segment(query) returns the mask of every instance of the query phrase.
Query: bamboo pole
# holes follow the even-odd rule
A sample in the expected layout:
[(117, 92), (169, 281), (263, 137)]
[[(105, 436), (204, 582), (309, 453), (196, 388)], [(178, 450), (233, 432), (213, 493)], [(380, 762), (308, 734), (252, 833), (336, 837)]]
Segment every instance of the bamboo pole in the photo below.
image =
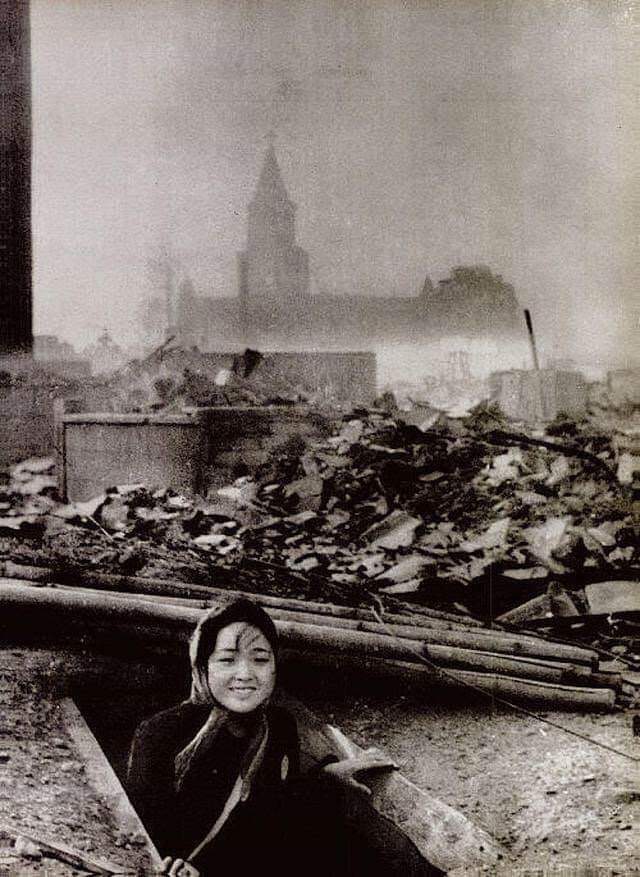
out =
[(428, 628), (411, 625), (381, 624), (375, 620), (355, 622), (338, 618), (326, 618), (303, 613), (291, 613), (286, 611), (274, 610), (273, 615), (283, 621), (291, 621), (302, 624), (311, 624), (375, 635), (383, 635), (426, 643), (432, 646), (446, 646), (463, 649), (491, 652), (523, 658), (528, 657), (570, 662), (592, 666), (597, 662), (597, 654), (591, 650), (580, 647), (555, 643), (537, 638), (490, 631), (479, 633), (475, 631), (443, 630), (439, 628)]
[[(61, 615), (72, 615), (78, 620), (105, 623), (122, 621), (139, 625), (160, 622), (183, 633), (190, 632), (202, 615), (202, 610), (99, 593), (63, 591), (53, 588), (39, 588), (13, 581), (0, 583), (0, 598), (5, 606), (29, 607), (38, 612), (57, 613)], [(405, 640), (395, 639), (379, 634), (371, 634), (276, 619), (275, 623), (283, 642), (290, 646), (299, 646), (332, 650), (341, 653), (351, 653), (365, 650), (382, 657), (412, 660), (415, 654)]]
[[(276, 620), (297, 622), (332, 628), (375, 633), (385, 636), (416, 640), (416, 650), (444, 665), (465, 666), (470, 665), (499, 672), (516, 673), (520, 669), (522, 675), (549, 681), (564, 682), (572, 681), (579, 684), (584, 680), (594, 680), (596, 675), (589, 666), (561, 661), (558, 656), (553, 659), (496, 652), (434, 643), (431, 637), (432, 631), (409, 626), (369, 624), (365, 625), (355, 620), (336, 618), (272, 609), (269, 614)], [(207, 609), (223, 604), (213, 600), (199, 601), (182, 598), (139, 594), (133, 595), (116, 592), (99, 591), (97, 592), (116, 599), (134, 600), (203, 609)], [(95, 590), (56, 584), (48, 587), (79, 594), (96, 594)], [(614, 686), (621, 683), (621, 679), (612, 678), (605, 684)]]
[[(76, 593), (5, 580), (0, 583), (0, 603), (7, 618), (6, 608), (21, 610), (11, 620), (12, 628), (22, 622), (31, 628), (35, 617), (44, 615), (49, 624), (54, 620), (58, 629), (64, 628), (64, 621), (81, 621), (99, 627), (108, 624), (134, 626), (139, 630), (148, 624), (167, 638), (187, 639), (203, 610), (125, 598), (97, 593)], [(354, 631), (276, 620), (275, 623), (284, 645), (302, 651), (327, 651), (342, 655), (357, 655), (407, 663), (415, 662), (415, 645), (410, 641)], [(500, 676), (494, 673), (478, 673), (465, 670), (448, 670), (447, 678), (469, 679), (490, 693), (528, 699), (533, 696), (549, 706), (588, 706), (592, 708), (612, 708), (615, 703), (615, 692), (610, 689), (594, 689), (556, 685), (535, 680)]]
[[(156, 602), (117, 598), (97, 592), (74, 593), (46, 587), (39, 587), (11, 580), (0, 581), (0, 605), (4, 608), (16, 607), (32, 610), (32, 616), (45, 615), (65, 619), (98, 623), (123, 621), (133, 623), (139, 626), (160, 624), (166, 629), (167, 638), (178, 633), (188, 637), (202, 614), (202, 610), (183, 606), (173, 606)], [(20, 619), (29, 627), (31, 619), (23, 614)]]
[(561, 709), (614, 710), (616, 697), (614, 690), (607, 688), (593, 688), (554, 684), (537, 680), (504, 676), (493, 673), (483, 673), (467, 670), (451, 670), (451, 672), (465, 689), (467, 682), (494, 696), (526, 702), (549, 709)]
[[(382, 627), (369, 612), (348, 607), (286, 599), (259, 594), (195, 585), (177, 585), (169, 580), (110, 575), (106, 573), (58, 574), (44, 567), (31, 567), (26, 570), (35, 581), (50, 581), (52, 577), (72, 585), (79, 582), (94, 587), (134, 594), (138, 592), (174, 596), (189, 594), (209, 602), (216, 598), (227, 601), (236, 597), (248, 597), (271, 611), (277, 609), (282, 620), (324, 624), (334, 627), (352, 628), (349, 618), (354, 616), (359, 623), (355, 629), (370, 633), (381, 633)], [(443, 645), (516, 655), (547, 658), (597, 666), (597, 652), (583, 647), (554, 643), (539, 637), (501, 631), (461, 627), (447, 628), (437, 622), (394, 614), (384, 614), (385, 626), (401, 637)], [(5, 573), (17, 573), (24, 568), (9, 562), (5, 566)], [(318, 615), (330, 615), (328, 622), (322, 622), (314, 613), (319, 609)]]
[[(56, 570), (46, 567), (22, 565), (7, 560), (0, 569), (5, 577), (44, 582), (57, 582), (65, 584), (78, 584), (136, 593), (141, 592), (207, 599), (218, 595), (227, 599), (239, 596), (250, 598), (266, 607), (279, 608), (369, 621), (372, 616), (370, 610), (300, 599), (276, 597), (271, 595), (183, 582), (157, 577), (123, 576), (89, 570)], [(412, 624), (436, 627), (484, 630), (482, 622), (473, 618), (420, 607), (413, 614), (385, 613), (385, 618), (394, 623), (406, 623), (409, 618)]]
[[(288, 635), (293, 637), (298, 628), (307, 632), (301, 635), (312, 637), (318, 634), (311, 628), (321, 628), (328, 631), (328, 641), (335, 643), (336, 648), (357, 648), (358, 641), (363, 650), (369, 648), (375, 651), (385, 642), (388, 649), (392, 649), (394, 640), (401, 641), (404, 656), (426, 643), (431, 647), (444, 646), (460, 649), (493, 653), (518, 657), (543, 658), (577, 664), (597, 666), (597, 654), (588, 649), (549, 642), (536, 638), (488, 631), (481, 633), (462, 631), (447, 631), (403, 625), (381, 625), (377, 622), (361, 622), (277, 609), (271, 609), (271, 613), (282, 625), (290, 625)], [(103, 593), (109, 601), (126, 595), (109, 592), (69, 588), (69, 593), (75, 589), (79, 594), (96, 595)], [(138, 599), (140, 604), (160, 602)], [(208, 600), (207, 606), (216, 605), (219, 601)], [(135, 604), (135, 597), (129, 597), (130, 605)], [(340, 631), (345, 633), (340, 646)], [(225, 601), (229, 599), (229, 593), (224, 591)], [(351, 640), (352, 636), (361, 636), (360, 640)]]
[(305, 664), (322, 668), (328, 667), (340, 671), (367, 671), (402, 680), (403, 685), (409, 684), (422, 690), (425, 685), (452, 688), (469, 694), (469, 685), (477, 690), (477, 696), (484, 695), (501, 698), (542, 708), (574, 711), (611, 710), (615, 708), (616, 696), (613, 689), (570, 686), (529, 679), (445, 667), (446, 674), (426, 666), (399, 660), (384, 660), (378, 657), (367, 656), (363, 659), (352, 655), (339, 655), (307, 651), (299, 654)]
[(207, 610), (224, 604), (221, 600), (213, 599), (202, 599), (150, 594), (145, 593), (113, 591), (100, 588), (92, 588), (52, 582), (47, 584), (38, 583), (35, 587), (45, 587), (52, 590), (80, 594), (101, 594), (116, 599), (131, 600), (158, 605), (180, 606), (200, 610)]
[(212, 589), (207, 586), (188, 583), (180, 583), (173, 580), (114, 575), (88, 570), (57, 570), (47, 567), (20, 565), (8, 560), (2, 567), (3, 577), (11, 579), (20, 579), (43, 584), (55, 582), (62, 584), (82, 584), (93, 588), (108, 589), (129, 593), (163, 594), (169, 596), (209, 599), (212, 595)]
[[(558, 683), (593, 684), (596, 676), (588, 666), (528, 657), (507, 656), (498, 653), (426, 643), (424, 637), (424, 631), (413, 631), (413, 638), (422, 640), (415, 644), (414, 662), (422, 654), (441, 666), (462, 668), (488, 671)], [(313, 624), (323, 629), (335, 628), (337, 634), (341, 630), (361, 631), (358, 622), (350, 622), (346, 619), (329, 619), (323, 616), (306, 616), (298, 618), (295, 613), (271, 610), (270, 614), (276, 621), (289, 621)], [(207, 609), (220, 605), (214, 601), (197, 601), (171, 597), (158, 598), (150, 595), (132, 595), (115, 592), (99, 591), (100, 595), (117, 600), (183, 606), (187, 605), (192, 608)], [(63, 585), (52, 585), (49, 589), (80, 595), (94, 595), (96, 591)], [(401, 640), (410, 638), (401, 628), (393, 627), (393, 633)], [(375, 632), (394, 641), (387, 628), (383, 629), (378, 626)], [(607, 678), (606, 684), (615, 687), (616, 680)], [(407, 643), (407, 649), (412, 647)]]

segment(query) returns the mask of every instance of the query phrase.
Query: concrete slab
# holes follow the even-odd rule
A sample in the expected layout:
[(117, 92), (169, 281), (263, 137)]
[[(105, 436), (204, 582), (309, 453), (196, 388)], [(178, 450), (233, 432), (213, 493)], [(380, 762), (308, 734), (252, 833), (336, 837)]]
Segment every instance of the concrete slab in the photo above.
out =
[(591, 614), (604, 614), (622, 612), (640, 612), (640, 582), (622, 580), (595, 583), (585, 586), (585, 593)]
[(585, 413), (587, 402), (587, 382), (583, 375), (578, 372), (543, 369), (539, 371), (515, 370), (493, 372), (489, 377), (490, 394), (491, 400), (498, 403), (503, 411), (510, 419), (531, 422), (552, 420), (560, 413), (574, 418)]
[(58, 436), (58, 455), (61, 493), (70, 501), (85, 501), (103, 492), (105, 488), (121, 484), (140, 483), (151, 487), (160, 486), (197, 493), (201, 491), (208, 445), (206, 431), (201, 421), (195, 417), (179, 415), (150, 415), (86, 413), (88, 414), (65, 415), (61, 418)]

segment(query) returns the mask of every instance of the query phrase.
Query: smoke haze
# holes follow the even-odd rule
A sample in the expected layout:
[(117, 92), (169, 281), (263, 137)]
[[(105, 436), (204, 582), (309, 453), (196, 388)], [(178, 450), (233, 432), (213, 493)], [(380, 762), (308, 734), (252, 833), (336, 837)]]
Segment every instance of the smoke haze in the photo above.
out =
[(270, 131), (275, 131), (277, 153), (291, 198), (297, 203), (298, 242), (310, 253), (313, 292), (415, 295), (428, 273), (435, 283), (458, 264), (484, 263), (514, 285), (521, 305), (531, 309), (545, 355), (624, 364), (632, 357), (637, 324), (633, 259), (634, 125), (631, 7), (606, 0), (587, 2), (357, 2), (222, 0), (216, 2), (137, 0), (32, 0), (35, 301), (36, 333), (55, 333), (81, 347), (105, 327), (121, 342), (135, 341), (138, 303), (154, 289), (149, 264), (164, 250), (201, 293), (232, 296), (237, 290), (235, 254), (244, 246), (246, 213)]

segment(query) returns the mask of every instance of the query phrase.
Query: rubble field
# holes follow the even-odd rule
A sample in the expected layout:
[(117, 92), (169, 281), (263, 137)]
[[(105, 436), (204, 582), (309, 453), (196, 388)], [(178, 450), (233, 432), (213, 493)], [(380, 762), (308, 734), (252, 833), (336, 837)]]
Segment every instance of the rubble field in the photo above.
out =
[[(469, 702), (469, 698), (452, 699), (427, 691), (405, 694), (400, 690), (345, 692), (339, 682), (332, 692), (318, 686), (308, 703), (361, 745), (376, 746), (389, 753), (412, 781), (458, 810), (495, 837), (505, 847), (505, 863), (490, 873), (509, 875), (516, 868), (530, 868), (532, 874), (543, 873), (537, 869), (565, 866), (610, 868), (613, 875), (640, 874), (640, 843), (637, 832), (640, 815), (640, 768), (630, 761), (534, 719), (488, 702)], [(628, 712), (605, 715), (547, 712), (542, 717), (639, 758), (640, 741), (632, 732), (632, 717)]]
[(0, 491), (0, 535), (3, 558), (17, 562), (63, 569), (77, 568), (224, 586), (231, 576), (247, 590), (369, 606), (373, 593), (492, 618), (540, 594), (549, 593), (554, 615), (573, 612), (563, 595), (569, 594), (576, 615), (586, 612), (584, 586), (595, 581), (637, 579), (638, 562), (633, 517), (633, 485), (626, 454), (618, 454), (611, 429), (599, 429), (593, 421), (556, 423), (543, 431), (516, 431), (506, 424), (497, 410), (483, 404), (465, 418), (440, 417), (423, 428), (404, 421), (402, 412), (358, 411), (336, 420), (332, 436), (307, 445), (298, 437), (258, 471), (204, 498), (180, 495), (161, 486), (115, 485), (88, 502), (65, 505), (58, 500), (53, 460), (31, 460), (14, 467)]
[[(559, 419), (542, 430), (507, 423), (497, 409), (484, 403), (462, 418), (435, 414), (422, 424), (398, 409), (361, 409), (336, 418), (331, 436), (308, 444), (296, 439), (256, 472), (204, 497), (180, 494), (160, 485), (114, 485), (90, 501), (69, 505), (58, 497), (53, 460), (28, 460), (10, 470), (0, 491), (0, 545), (5, 575), (19, 575), (29, 567), (50, 570), (50, 581), (89, 571), (234, 589), (412, 615), (426, 609), (542, 633), (597, 649), (606, 670), (624, 674), (629, 702), (636, 705), (640, 648), (636, 474), (633, 454), (615, 440), (619, 424), (591, 417), (578, 422)], [(634, 874), (640, 851), (632, 826), (638, 815), (638, 764), (494, 702), (461, 695), (453, 705), (428, 689), (418, 695), (370, 682), (356, 692), (337, 692), (310, 685), (307, 702), (363, 745), (379, 745), (396, 757), (409, 777), (497, 835), (516, 864), (603, 863)], [(629, 710), (604, 715), (545, 712), (548, 718), (638, 759)], [(630, 418), (621, 428), (637, 431), (637, 419)], [(594, 587), (607, 582), (615, 586), (605, 593)]]

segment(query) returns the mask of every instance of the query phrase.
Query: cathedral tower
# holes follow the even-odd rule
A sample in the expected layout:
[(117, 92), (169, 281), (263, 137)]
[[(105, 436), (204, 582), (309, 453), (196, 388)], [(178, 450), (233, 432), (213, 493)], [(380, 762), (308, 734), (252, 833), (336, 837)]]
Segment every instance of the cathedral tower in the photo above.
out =
[(294, 319), (298, 329), (303, 329), (309, 303), (309, 269), (307, 253), (295, 243), (295, 204), (289, 199), (282, 177), (273, 146), (269, 146), (266, 153), (255, 192), (248, 209), (247, 247), (239, 256), (240, 294), (245, 342), (249, 345), (268, 343), (271, 338), (279, 345)]

